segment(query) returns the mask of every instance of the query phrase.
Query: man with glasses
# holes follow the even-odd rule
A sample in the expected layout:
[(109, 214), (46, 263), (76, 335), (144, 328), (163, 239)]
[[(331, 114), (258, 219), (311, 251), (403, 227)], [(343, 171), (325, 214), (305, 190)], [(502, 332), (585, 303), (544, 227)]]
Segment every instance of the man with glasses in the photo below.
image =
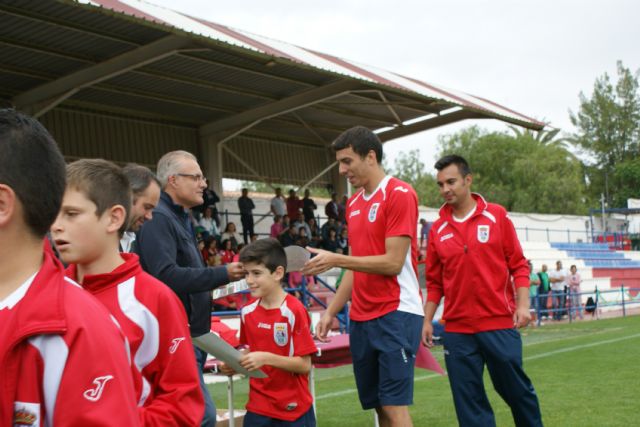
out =
[[(194, 229), (187, 209), (203, 204), (203, 192), (206, 186), (202, 172), (195, 156), (185, 151), (173, 151), (164, 155), (158, 162), (157, 173), (162, 189), (158, 205), (153, 212), (153, 218), (145, 223), (140, 230), (138, 238), (138, 249), (142, 268), (166, 284), (174, 290), (183, 303), (189, 321), (191, 336), (195, 337), (208, 333), (211, 325), (211, 290), (220, 286), (239, 279), (245, 275), (240, 263), (231, 263), (224, 266), (214, 267), (206, 266), (198, 249)], [(204, 383), (202, 372), (206, 358), (206, 353), (195, 347), (197, 363), (200, 369), (200, 380), (206, 406), (202, 426), (214, 426), (216, 419), (215, 407)]]

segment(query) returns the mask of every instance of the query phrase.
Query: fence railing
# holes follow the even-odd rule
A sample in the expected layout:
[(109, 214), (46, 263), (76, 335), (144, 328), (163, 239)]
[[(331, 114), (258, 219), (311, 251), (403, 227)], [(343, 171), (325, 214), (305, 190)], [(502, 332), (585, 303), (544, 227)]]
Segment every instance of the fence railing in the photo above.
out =
[[(547, 294), (537, 295), (530, 309), (531, 313), (536, 313), (537, 320), (536, 321), (539, 326), (543, 317), (551, 317), (557, 320), (567, 317), (570, 323), (578, 317), (582, 318), (586, 314), (599, 317), (601, 308), (612, 307), (621, 307), (623, 316), (626, 317), (629, 306), (635, 306), (640, 304), (640, 288), (630, 288), (623, 285), (620, 288), (601, 291), (596, 287), (594, 291), (576, 293), (560, 291), (551, 291)], [(548, 300), (550, 297), (553, 301), (552, 307), (548, 308)], [(582, 300), (586, 295), (587, 301), (583, 304)], [(593, 304), (588, 303), (589, 296), (592, 300)]]

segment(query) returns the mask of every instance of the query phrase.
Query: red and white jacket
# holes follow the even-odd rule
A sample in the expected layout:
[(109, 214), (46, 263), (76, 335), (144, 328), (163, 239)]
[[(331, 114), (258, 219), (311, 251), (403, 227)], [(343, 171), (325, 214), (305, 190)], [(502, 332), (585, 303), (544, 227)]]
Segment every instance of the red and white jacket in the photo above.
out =
[(471, 195), (477, 203), (476, 209), (470, 218), (461, 223), (453, 220), (451, 207), (445, 204), (440, 210), (440, 217), (433, 225), (429, 234), (426, 261), (427, 300), (438, 304), (444, 295), (445, 301), (443, 317), (446, 332), (471, 333), (492, 330), (512, 328), (515, 309), (515, 299), (514, 282), (516, 288), (529, 287), (529, 271), (513, 224), (502, 206), (486, 202), (483, 197), (475, 193)]
[(64, 268), (49, 249), (45, 249), (43, 264), (24, 295), (13, 307), (2, 309), (0, 331), (0, 426), (139, 426), (139, 420), (128, 358), (123, 337), (107, 310), (95, 299), (70, 280), (64, 277)]
[[(81, 286), (103, 303), (118, 322), (129, 343), (131, 350), (131, 366), (142, 425), (147, 426), (199, 426), (204, 412), (204, 402), (200, 387), (193, 346), (190, 337), (186, 315), (183, 306), (173, 291), (164, 284), (142, 270), (136, 254), (121, 253), (125, 262), (110, 273), (84, 276)], [(66, 274), (75, 281), (76, 275), (76, 265), (70, 265)]]

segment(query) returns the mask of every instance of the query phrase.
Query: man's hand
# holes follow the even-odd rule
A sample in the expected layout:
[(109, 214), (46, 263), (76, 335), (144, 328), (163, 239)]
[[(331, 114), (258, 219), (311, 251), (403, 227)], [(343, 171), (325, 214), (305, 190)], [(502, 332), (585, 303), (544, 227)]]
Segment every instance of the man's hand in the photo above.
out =
[(433, 327), (432, 322), (428, 320), (425, 318), (423, 325), (422, 334), (422, 344), (429, 348), (433, 347), (434, 346), (433, 341)]
[(514, 323), (514, 327), (519, 328), (526, 327), (531, 320), (531, 314), (528, 306), (526, 307), (518, 307), (515, 312), (513, 317)]
[(218, 369), (223, 375), (232, 376), (237, 373), (236, 372), (233, 368), (232, 368), (224, 363), (225, 362), (220, 362), (219, 366), (218, 364)]
[(240, 365), (249, 371), (253, 371), (258, 369), (262, 367), (263, 365), (268, 364), (268, 361), (270, 353), (257, 351), (255, 352), (251, 352), (241, 357), (240, 361)]
[(324, 342), (328, 342), (327, 336), (333, 322), (334, 316), (329, 315), (327, 311), (325, 311), (316, 326), (315, 332), (317, 337), (319, 341)]
[(231, 282), (236, 281), (244, 278), (246, 273), (242, 266), (242, 264), (238, 262), (233, 262), (226, 265), (226, 267), (230, 283)]
[(336, 254), (328, 251), (314, 248), (310, 247), (306, 247), (307, 250), (313, 254), (316, 254), (316, 256), (307, 261), (302, 270), (303, 275), (315, 275), (320, 274), (336, 266)]

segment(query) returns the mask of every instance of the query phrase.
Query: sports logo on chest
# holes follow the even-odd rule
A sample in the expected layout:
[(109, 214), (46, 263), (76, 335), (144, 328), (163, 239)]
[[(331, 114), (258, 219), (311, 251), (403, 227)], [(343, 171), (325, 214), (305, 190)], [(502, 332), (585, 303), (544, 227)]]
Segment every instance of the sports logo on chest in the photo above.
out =
[(288, 339), (288, 334), (287, 323), (274, 323), (273, 332), (274, 341), (278, 346), (283, 347), (287, 345)]
[(478, 225), (477, 230), (477, 238), (480, 243), (486, 243), (489, 241), (490, 235), (490, 226), (488, 225)]
[(373, 203), (371, 206), (368, 214), (368, 218), (369, 222), (375, 222), (377, 215), (379, 209), (380, 203)]

